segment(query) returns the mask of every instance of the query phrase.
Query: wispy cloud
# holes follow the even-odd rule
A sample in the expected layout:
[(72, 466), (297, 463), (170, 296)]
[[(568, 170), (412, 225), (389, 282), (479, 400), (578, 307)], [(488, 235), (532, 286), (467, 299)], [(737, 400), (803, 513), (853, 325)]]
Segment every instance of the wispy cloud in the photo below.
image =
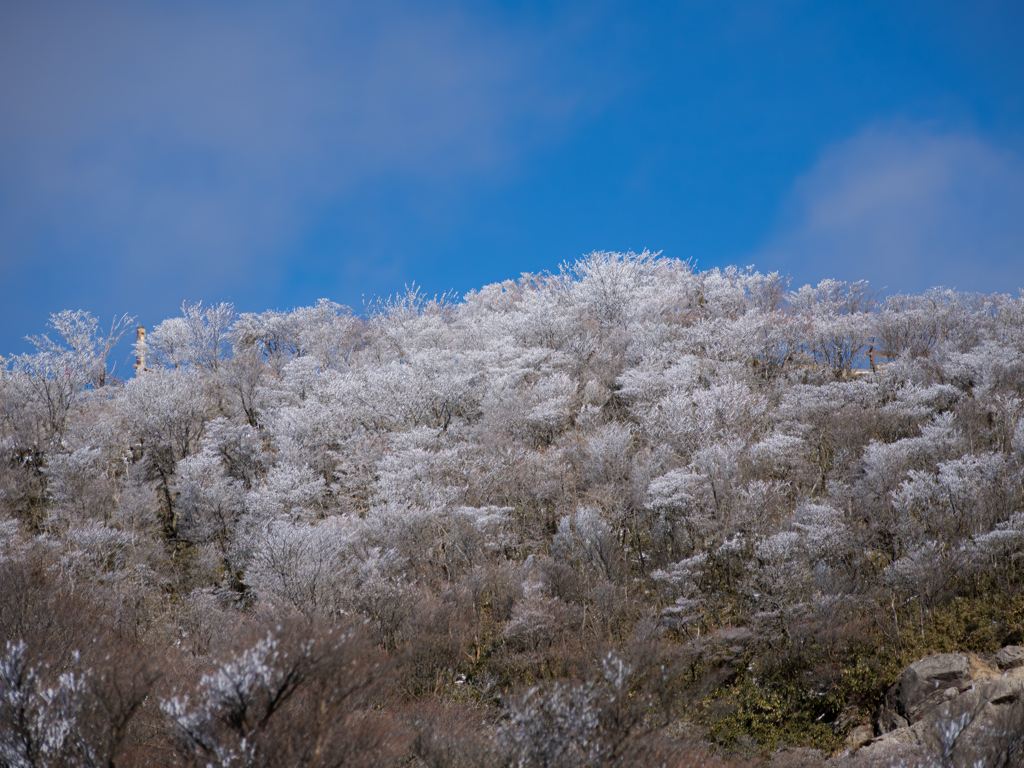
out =
[(870, 280), (874, 285), (896, 291), (918, 291), (937, 284), (967, 290), (1015, 292), (1024, 286), (1024, 158), (1012, 149), (1001, 147), (972, 133), (941, 131), (927, 125), (899, 122), (873, 125), (858, 135), (824, 151), (814, 168), (796, 182), (780, 218), (777, 233), (755, 258), (759, 266), (788, 269), (798, 281), (813, 281), (827, 276)]
[[(26, 256), (50, 253), (55, 263), (77, 255), (116, 280), (130, 261), (145, 261), (150, 279), (177, 281), (172, 290), (206, 281), (236, 280), (269, 254), (287, 252), (322, 207), (358, 197), (366, 184), (397, 176), (439, 191), (473, 176), (509, 172), (524, 151), (557, 133), (573, 111), (574, 96), (568, 83), (542, 75), (550, 49), (483, 16), (433, 6), (426, 15), (416, 3), (275, 4), (139, 3), (6, 4), (0, 27), (0, 269), (26, 281)], [(283, 267), (280, 259), (261, 263), (269, 271)]]

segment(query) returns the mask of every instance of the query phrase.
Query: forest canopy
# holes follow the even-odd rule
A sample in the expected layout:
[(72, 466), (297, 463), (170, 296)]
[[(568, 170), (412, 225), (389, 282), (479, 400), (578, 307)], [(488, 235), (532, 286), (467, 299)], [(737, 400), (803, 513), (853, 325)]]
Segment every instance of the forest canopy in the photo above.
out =
[(549, 765), (654, 764), (684, 750), (738, 749), (749, 757), (789, 743), (833, 750), (877, 705), (895, 669), (922, 650), (990, 650), (1024, 639), (1024, 296), (967, 294), (944, 289), (883, 298), (863, 281), (792, 287), (781, 274), (734, 268), (705, 271), (659, 255), (601, 252), (544, 275), (528, 274), (457, 297), (428, 297), (418, 289), (371, 304), (362, 315), (325, 299), (310, 307), (241, 315), (230, 304), (192, 305), (149, 329), (135, 376), (121, 381), (111, 367), (111, 350), (135, 319), (117, 319), (108, 330), (86, 312), (61, 312), (29, 353), (0, 359), (0, 603), (0, 757), (6, 764), (267, 764)]

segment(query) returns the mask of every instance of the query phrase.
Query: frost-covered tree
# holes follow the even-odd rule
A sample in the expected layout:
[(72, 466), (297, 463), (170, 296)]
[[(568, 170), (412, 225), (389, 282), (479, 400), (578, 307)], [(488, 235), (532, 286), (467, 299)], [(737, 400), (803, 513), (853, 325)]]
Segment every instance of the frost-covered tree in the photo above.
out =
[(64, 311), (51, 316), (49, 324), (59, 337), (54, 341), (46, 334), (27, 338), (38, 350), (34, 353), (14, 356), (6, 360), (2, 378), (6, 408), (21, 411), (18, 420), (25, 424), (26, 417), (35, 421), (38, 426), (22, 436), (31, 440), (60, 440), (66, 431), (71, 410), (82, 398), (85, 390), (105, 386), (115, 370), (108, 361), (110, 354), (133, 320), (126, 315), (113, 321), (108, 332), (101, 330), (98, 320), (85, 311)]
[(826, 279), (814, 287), (807, 285), (792, 293), (788, 299), (805, 325), (804, 344), (819, 364), (830, 370), (836, 378), (849, 375), (855, 361), (868, 344), (871, 328), (871, 310), (875, 308), (876, 298), (865, 280), (852, 283)]
[(186, 301), (181, 305), (182, 316), (165, 320), (156, 326), (146, 339), (146, 350), (151, 361), (159, 365), (174, 368), (190, 366), (207, 371), (216, 371), (230, 350), (230, 328), (236, 317), (233, 305), (224, 303), (204, 309), (201, 302), (192, 305)]

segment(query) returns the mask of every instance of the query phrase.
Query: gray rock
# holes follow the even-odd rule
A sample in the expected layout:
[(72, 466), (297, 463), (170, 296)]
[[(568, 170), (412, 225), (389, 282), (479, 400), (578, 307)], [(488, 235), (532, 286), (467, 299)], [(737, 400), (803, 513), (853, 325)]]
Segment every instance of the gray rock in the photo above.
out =
[(946, 689), (953, 687), (960, 691), (967, 689), (972, 683), (970, 660), (966, 654), (938, 654), (921, 660), (910, 665), (905, 671), (900, 681), (896, 705), (897, 712), (904, 717), (912, 724), (918, 721), (927, 709), (943, 699)]
[(819, 750), (805, 747), (797, 747), (782, 750), (772, 755), (767, 764), (767, 768), (820, 768), (826, 759), (826, 755)]
[[(1024, 737), (1024, 712), (1020, 704), (1024, 699), (1024, 664), (1000, 671), (980, 658), (963, 654), (941, 654), (923, 659), (907, 667), (899, 681), (889, 689), (876, 721), (876, 738), (858, 743), (860, 734), (847, 742), (847, 751), (827, 762), (830, 768), (879, 768), (896, 764), (940, 764), (939, 756), (944, 755), (957, 765), (1003, 765), (993, 761)], [(994, 659), (995, 664), (1014, 663), (1017, 653), (1009, 651)]]
[(1015, 646), (1004, 646), (995, 656), (995, 664), (1002, 670), (1012, 669), (1017, 667), (1024, 666), (1024, 647)]
[(1017, 682), (1005, 680), (997, 680), (978, 687), (986, 700), (993, 706), (999, 706), (1012, 704), (1018, 700), (1024, 692), (1024, 688)]
[(889, 696), (887, 693), (886, 702), (880, 708), (877, 718), (877, 725), (879, 734), (885, 734), (908, 726), (907, 720), (896, 712), (893, 707), (889, 704)]
[(896, 765), (920, 765), (925, 754), (920, 745), (913, 739), (903, 740), (897, 736), (893, 738), (887, 737), (877, 738), (853, 750), (845, 750), (825, 763), (826, 768), (891, 768)]
[(874, 739), (874, 730), (871, 725), (862, 725), (852, 729), (847, 738), (845, 744), (847, 749), (855, 750), (860, 747), (870, 742)]

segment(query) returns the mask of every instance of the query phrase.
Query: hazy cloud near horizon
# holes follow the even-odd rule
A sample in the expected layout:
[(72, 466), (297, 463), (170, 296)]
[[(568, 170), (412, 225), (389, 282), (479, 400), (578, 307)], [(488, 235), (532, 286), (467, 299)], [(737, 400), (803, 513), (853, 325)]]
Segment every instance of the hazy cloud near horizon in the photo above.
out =
[(812, 282), (828, 277), (870, 281), (874, 286), (902, 292), (918, 292), (939, 284), (960, 290), (1016, 293), (1024, 287), (1024, 159), (1018, 151), (997, 145), (971, 132), (942, 131), (926, 124), (895, 122), (872, 124), (856, 136), (827, 148), (814, 166), (797, 180), (783, 208), (776, 232), (763, 249), (752, 257), (759, 266), (793, 272), (794, 282)]

